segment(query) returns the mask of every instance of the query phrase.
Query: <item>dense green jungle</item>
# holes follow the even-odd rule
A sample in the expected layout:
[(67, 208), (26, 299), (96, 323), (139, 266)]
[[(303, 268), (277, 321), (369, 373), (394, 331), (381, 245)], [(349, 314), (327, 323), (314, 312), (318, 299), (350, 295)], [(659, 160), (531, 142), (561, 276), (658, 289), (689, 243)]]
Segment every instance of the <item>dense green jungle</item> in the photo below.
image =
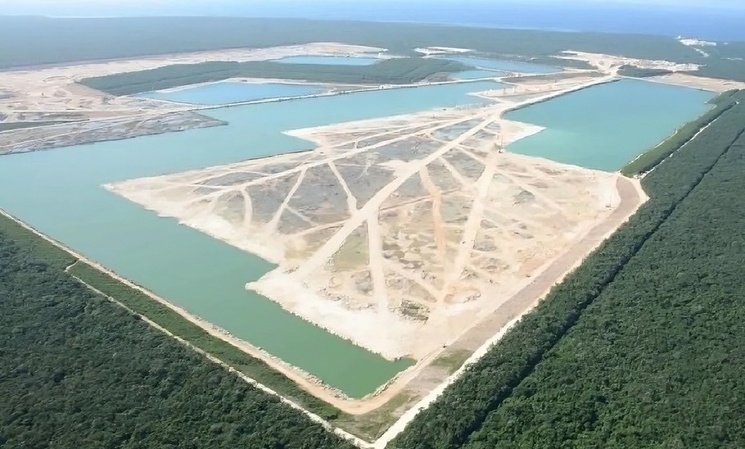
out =
[[(624, 175), (646, 174), (641, 183), (651, 199), (511, 330), (388, 446), (396, 449), (587, 448), (745, 448), (745, 301), (745, 177), (745, 93), (732, 91), (715, 99), (713, 109), (625, 168)], [(270, 367), (209, 335), (143, 295), (82, 262), (3, 216), (0, 228), (0, 447), (29, 449), (170, 448), (333, 449), (354, 447), (302, 414), (145, 322), (144, 316), (242, 372), (257, 378), (330, 421), (340, 419), (340, 412), (309, 395)], [(337, 41), (383, 47), (410, 57), (415, 47), (442, 45), (472, 48), (483, 54), (546, 63), (561, 63), (550, 57), (566, 49), (704, 64), (702, 75), (745, 80), (745, 43), (714, 47), (707, 59), (670, 37), (466, 28), (425, 25), (285, 20), (175, 18), (88, 19), (0, 18), (0, 38), (17, 44), (0, 47), (0, 70), (16, 67), (238, 47), (265, 47), (315, 41)], [(171, 66), (118, 79), (107, 77), (88, 81), (115, 95), (239, 76), (269, 76), (279, 63), (217, 63)], [(406, 83), (463, 68), (457, 63), (414, 58), (320, 73), (319, 66), (299, 67), (283, 64), (285, 78), (337, 77), (336, 82)], [(103, 295), (109, 295), (128, 308), (119, 306)]]
[(673, 135), (655, 147), (642, 154), (622, 168), (621, 172), (627, 176), (632, 176), (647, 173), (658, 165), (668, 157), (680, 149), (698, 135), (702, 130), (713, 122), (725, 112), (737, 104), (739, 95), (735, 95), (737, 90), (724, 92), (709, 102), (715, 107), (698, 118), (684, 125)]
[(598, 447), (713, 448), (744, 447), (745, 363), (741, 342), (745, 339), (745, 278), (742, 273), (745, 238), (745, 204), (741, 198), (745, 182), (741, 175), (745, 165), (745, 96), (742, 91), (733, 95), (737, 103), (642, 181), (651, 199), (643, 207), (530, 313), (430, 407), (422, 412), (390, 446), (394, 448)]
[[(743, 365), (741, 341), (745, 340), (742, 267), (745, 241), (745, 205), (740, 200), (745, 154), (745, 108), (738, 102), (643, 180), (652, 200), (557, 288), (430, 407), (422, 412), (390, 446), (396, 448), (562, 447), (559, 442), (571, 442), (570, 447), (742, 447)], [(3, 313), (0, 317), (0, 391), (5, 399), (0, 406), (0, 441), (7, 447), (46, 447), (48, 441), (60, 442), (58, 447), (222, 447), (291, 448), (350, 447), (301, 415), (143, 323), (141, 319), (88, 290), (65, 271), (76, 259), (5, 218), (0, 229), (0, 287)], [(69, 272), (84, 276), (88, 267), (77, 262)], [(731, 94), (737, 102), (745, 99), (742, 93)]]
[(65, 268), (76, 261), (72, 257), (3, 217), (0, 221), (0, 421), (0, 448), (112, 448), (211, 448), (291, 448), (304, 449), (353, 447), (277, 399), (249, 385), (240, 378), (145, 323), (142, 319), (93, 292), (65, 272)]

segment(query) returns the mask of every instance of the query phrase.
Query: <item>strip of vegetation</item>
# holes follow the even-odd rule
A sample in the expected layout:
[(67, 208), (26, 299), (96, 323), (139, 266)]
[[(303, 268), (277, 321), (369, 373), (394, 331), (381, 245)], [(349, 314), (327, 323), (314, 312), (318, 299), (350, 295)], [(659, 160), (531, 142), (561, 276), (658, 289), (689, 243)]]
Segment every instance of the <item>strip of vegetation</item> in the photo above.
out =
[[(388, 447), (404, 449), (446, 449), (462, 447), (473, 433), (480, 429), (489, 415), (503, 403), (543, 359), (548, 352), (573, 328), (582, 314), (598, 297), (692, 191), (742, 133), (745, 126), (745, 105), (737, 105), (724, 113), (715, 123), (679, 152), (677, 156), (644, 179), (644, 186), (652, 198), (631, 219), (614, 234), (562, 283), (552, 289), (547, 297), (535, 310), (528, 314), (508, 333), (428, 408), (422, 411), (412, 423)], [(738, 92), (735, 99), (742, 100), (745, 96)]]
[(312, 64), (293, 64), (270, 61), (226, 62), (209, 62), (196, 64), (172, 65), (150, 70), (122, 73), (106, 76), (82, 79), (80, 84), (115, 95), (127, 95), (193, 84), (226, 80), (230, 78), (258, 78), (283, 79), (342, 84), (408, 84), (418, 82), (438, 73), (449, 73), (464, 70), (469, 67), (457, 62), (431, 58), (395, 58), (364, 66), (343, 66)]
[(624, 65), (619, 68), (618, 75), (623, 76), (641, 78), (664, 75), (666, 75), (674, 72), (670, 71), (671, 70), (662, 69), (642, 68), (630, 65)]
[(156, 330), (123, 309), (95, 294), (64, 272), (64, 265), (75, 259), (3, 217), (0, 222), (0, 406), (0, 446), (11, 448), (60, 448), (88, 449), (136, 447), (165, 449), (234, 448), (340, 448), (349, 449), (353, 447), (276, 398), (257, 389)]
[(525, 447), (680, 448), (745, 448), (743, 421), (745, 414), (745, 325), (745, 276), (745, 202), (741, 201), (745, 186), (745, 135), (741, 135), (714, 167), (590, 307), (575, 326), (485, 422), (464, 447), (471, 449), (509, 449)]
[(688, 123), (682, 127), (672, 136), (652, 149), (644, 153), (621, 169), (621, 173), (627, 176), (632, 176), (648, 172), (686, 144), (699, 132), (719, 117), (726, 111), (733, 107), (735, 103), (733, 96), (738, 91), (727, 91), (709, 102), (716, 107), (697, 119)]
[(70, 268), (69, 273), (91, 286), (147, 318), (193, 345), (214, 356), (241, 372), (274, 390), (327, 420), (332, 420), (340, 415), (340, 410), (308, 393), (285, 376), (262, 361), (247, 354), (241, 350), (219, 338), (215, 337), (164, 305), (155, 301), (145, 294), (126, 285), (84, 262), (79, 262)]

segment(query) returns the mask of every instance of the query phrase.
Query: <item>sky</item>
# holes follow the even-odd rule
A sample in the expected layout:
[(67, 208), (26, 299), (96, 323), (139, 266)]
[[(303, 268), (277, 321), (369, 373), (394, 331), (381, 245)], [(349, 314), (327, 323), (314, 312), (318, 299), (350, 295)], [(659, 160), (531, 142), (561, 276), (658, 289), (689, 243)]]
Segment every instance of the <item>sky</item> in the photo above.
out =
[(0, 15), (41, 15), (57, 17), (168, 16), (290, 17), (295, 18), (416, 22), (441, 23), (509, 28), (654, 34), (673, 36), (681, 35), (720, 41), (745, 41), (745, 0), (0, 0)]
[[(115, 12), (119, 10), (123, 15), (134, 11), (169, 10), (175, 15), (187, 13), (191, 11), (206, 11), (215, 7), (233, 6), (242, 11), (252, 7), (263, 10), (273, 7), (277, 10), (283, 6), (300, 4), (304, 6), (343, 3), (339, 0), (0, 0), (0, 13), (25, 14), (58, 14), (66, 9), (75, 10), (85, 8)], [(564, 4), (570, 3), (580, 5), (600, 5), (617, 4), (655, 6), (681, 6), (724, 9), (745, 9), (745, 0), (563, 0)], [(425, 0), (375, 0), (368, 3), (390, 6), (403, 3), (424, 3), (431, 5), (453, 3), (465, 8), (471, 5), (483, 5), (486, 0), (443, 0), (437, 1)], [(501, 4), (556, 4), (555, 0), (492, 0), (488, 2), (492, 7)]]

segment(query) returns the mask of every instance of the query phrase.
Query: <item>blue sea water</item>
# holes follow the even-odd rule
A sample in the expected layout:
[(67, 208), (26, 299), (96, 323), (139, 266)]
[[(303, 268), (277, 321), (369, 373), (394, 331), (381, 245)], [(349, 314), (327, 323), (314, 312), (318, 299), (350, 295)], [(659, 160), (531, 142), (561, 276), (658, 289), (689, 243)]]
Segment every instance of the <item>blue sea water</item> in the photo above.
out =
[(278, 8), (267, 3), (249, 8), (238, 6), (238, 2), (223, 9), (226, 14), (260, 17), (293, 17), (319, 19), (342, 19), (405, 22), (420, 22), (504, 28), (558, 30), (563, 31), (589, 31), (677, 36), (681, 35), (719, 41), (745, 41), (745, 0), (720, 0), (692, 2), (678, 2), (665, 5), (655, 5), (655, 0), (651, 0), (642, 5), (624, 4), (606, 1), (590, 4), (574, 1), (541, 1), (449, 0), (441, 1), (409, 0), (363, 0), (351, 2), (343, 0), (300, 1), (294, 0), (292, 8)]
[(642, 4), (631, 4), (618, 1), (598, 1), (593, 4), (576, 0), (561, 1), (539, 0), (526, 1), (510, 0), (453, 0), (435, 1), (415, 0), (286, 0), (274, 2), (259, 2), (240, 0), (215, 0), (210, 2), (64, 2), (56, 5), (52, 2), (18, 1), (0, 5), (0, 14), (39, 14), (55, 16), (141, 16), (145, 15), (176, 16), (282, 17), (379, 21), (424, 22), (524, 29), (544, 29), (570, 31), (590, 31), (683, 36), (722, 41), (745, 41), (745, 0), (691, 0), (675, 2), (671, 0), (650, 0)]

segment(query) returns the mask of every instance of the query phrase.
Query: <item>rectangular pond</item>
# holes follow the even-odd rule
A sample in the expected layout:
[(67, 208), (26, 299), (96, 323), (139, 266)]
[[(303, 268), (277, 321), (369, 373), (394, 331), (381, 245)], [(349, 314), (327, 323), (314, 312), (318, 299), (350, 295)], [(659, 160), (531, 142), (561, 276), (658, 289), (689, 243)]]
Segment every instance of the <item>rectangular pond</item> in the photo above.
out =
[(291, 64), (303, 64), (326, 65), (335, 65), (362, 66), (371, 65), (380, 61), (381, 59), (373, 57), (351, 56), (291, 56), (273, 60), (275, 62)]
[(706, 103), (714, 97), (713, 93), (689, 88), (635, 80), (623, 80), (596, 86), (506, 113), (505, 118), (537, 125), (547, 128), (539, 133), (510, 144), (507, 148), (511, 152), (542, 157), (560, 162), (607, 171), (617, 171), (640, 154), (652, 148), (671, 135), (681, 126), (709, 110), (712, 106)]
[(306, 84), (269, 83), (245, 82), (227, 81), (160, 91), (152, 91), (137, 95), (146, 98), (182, 103), (200, 105), (222, 105), (234, 103), (277, 98), (284, 98), (304, 96), (320, 93), (328, 89), (322, 86)]
[(245, 289), (245, 284), (258, 279), (275, 267), (262, 259), (178, 223), (173, 219), (161, 217), (104, 189), (102, 185), (118, 181), (200, 168), (311, 148), (309, 142), (286, 135), (281, 131), (471, 104), (482, 104), (488, 100), (467, 94), (502, 87), (494, 81), (363, 92), (211, 110), (210, 115), (228, 122), (227, 126), (151, 136), (0, 157), (0, 207), (33, 227), (138, 284), (250, 343), (309, 373), (352, 397), (362, 397), (372, 392), (411, 364), (411, 360), (389, 361), (328, 332), (287, 312), (273, 301)]

